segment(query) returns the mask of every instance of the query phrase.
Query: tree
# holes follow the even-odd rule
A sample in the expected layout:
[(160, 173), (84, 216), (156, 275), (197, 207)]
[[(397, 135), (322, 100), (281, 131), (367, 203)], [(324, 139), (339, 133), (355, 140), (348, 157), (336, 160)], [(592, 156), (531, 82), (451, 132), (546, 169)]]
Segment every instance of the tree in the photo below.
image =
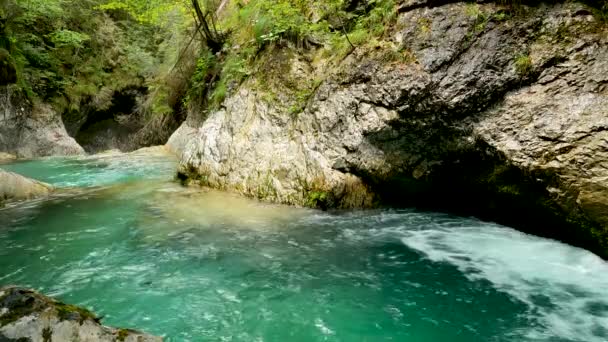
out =
[(198, 0), (191, 0), (192, 6), (194, 10), (196, 15), (197, 25), (197, 29), (201, 34), (207, 45), (212, 52), (215, 53), (219, 52), (222, 48), (225, 41), (225, 36), (216, 29), (214, 17), (215, 13), (208, 8), (204, 13), (202, 9)]

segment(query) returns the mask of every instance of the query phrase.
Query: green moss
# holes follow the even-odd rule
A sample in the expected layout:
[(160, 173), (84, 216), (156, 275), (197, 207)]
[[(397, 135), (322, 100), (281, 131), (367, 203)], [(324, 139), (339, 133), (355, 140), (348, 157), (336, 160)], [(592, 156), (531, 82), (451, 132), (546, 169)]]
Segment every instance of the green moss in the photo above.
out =
[[(269, 171), (263, 178), (260, 184), (255, 190), (255, 197), (260, 200), (267, 200), (272, 201), (277, 199), (278, 195), (275, 186), (274, 188), (273, 177)], [(261, 178), (258, 174), (258, 179)]]
[(419, 19), (417, 23), (417, 27), (418, 31), (421, 36), (428, 36), (426, 35), (430, 34), (432, 21), (428, 18), (423, 17)]
[(117, 338), (116, 336), (117, 341), (125, 341), (126, 338), (130, 335), (130, 331), (127, 329), (119, 329), (117, 333)]
[(61, 303), (56, 303), (56, 308), (59, 320), (77, 320), (81, 325), (84, 321), (89, 320), (98, 321), (98, 318), (90, 311), (80, 307), (72, 305)]
[[(325, 190), (324, 188), (318, 187), (313, 187), (313, 189), (305, 192), (304, 201), (303, 205), (308, 207), (317, 209), (326, 210), (340, 207), (341, 205), (340, 201), (344, 198), (336, 198), (333, 192), (329, 189)], [(361, 203), (355, 203), (355, 207), (361, 206)], [(351, 208), (347, 204), (346, 208)]]
[(324, 191), (312, 191), (308, 193), (307, 201), (307, 205), (314, 208), (320, 208), (327, 207), (327, 203), (329, 198), (329, 193)]
[(180, 182), (183, 185), (188, 185), (193, 182), (197, 183), (202, 186), (208, 185), (208, 176), (203, 172), (194, 166), (189, 164), (189, 165), (180, 168), (176, 174), (176, 180)]
[(521, 76), (524, 76), (529, 75), (533, 68), (533, 64), (532, 60), (530, 56), (526, 54), (521, 54), (515, 58), (515, 69), (517, 73)]
[(218, 107), (222, 104), (226, 97), (227, 93), (227, 88), (226, 79), (222, 79), (216, 86), (213, 91), (211, 97), (211, 107), (215, 109), (220, 108)]

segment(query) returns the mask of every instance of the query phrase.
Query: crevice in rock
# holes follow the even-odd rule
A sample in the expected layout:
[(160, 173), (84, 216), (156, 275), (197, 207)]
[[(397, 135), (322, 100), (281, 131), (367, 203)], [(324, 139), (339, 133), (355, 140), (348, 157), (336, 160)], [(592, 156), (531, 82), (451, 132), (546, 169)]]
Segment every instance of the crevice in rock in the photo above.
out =
[[(590, 250), (606, 258), (605, 251), (598, 240), (592, 236), (592, 224), (582, 212), (577, 209), (569, 212), (558, 206), (547, 189), (558, 185), (557, 175), (553, 175), (548, 171), (542, 171), (543, 174), (535, 174), (523, 170), (509, 163), (506, 157), (483, 141), (476, 141), (474, 145), (450, 147), (448, 140), (438, 141), (434, 145), (424, 146), (434, 140), (432, 136), (420, 145), (427, 151), (414, 153), (425, 156), (424, 160), (410, 160), (414, 164), (396, 168), (391, 173), (380, 176), (358, 169), (356, 165), (348, 165), (345, 169), (363, 179), (379, 197), (381, 205), (393, 207), (412, 207), (422, 210), (440, 211), (459, 215), (472, 216), (510, 226), (531, 234), (555, 239)], [(369, 136), (369, 140), (390, 155), (396, 153), (389, 147), (393, 142), (375, 140), (375, 136)], [(459, 144), (458, 132), (453, 131), (454, 137), (452, 143)], [(382, 135), (381, 131), (373, 135)]]

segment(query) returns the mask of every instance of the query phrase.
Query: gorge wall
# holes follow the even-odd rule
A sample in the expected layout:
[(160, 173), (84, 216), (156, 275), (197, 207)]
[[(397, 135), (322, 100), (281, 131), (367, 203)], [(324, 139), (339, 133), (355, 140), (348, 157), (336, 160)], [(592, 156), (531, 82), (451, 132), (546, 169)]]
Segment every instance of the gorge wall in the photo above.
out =
[(84, 149), (77, 143), (75, 139), (68, 135), (60, 115), (55, 112), (49, 105), (41, 103), (34, 105), (18, 94), (12, 94), (10, 88), (4, 87), (0, 91), (4, 93), (0, 101), (0, 151), (16, 155), (22, 158), (27, 158), (56, 155), (79, 155), (85, 153)]
[[(385, 204), (414, 206), (471, 214), (516, 226), (525, 231), (564, 240), (608, 257), (608, 29), (591, 7), (575, 2), (536, 5), (518, 14), (494, 3), (434, 2), (421, 0), (400, 2), (397, 21), (374, 46), (359, 47), (336, 63), (320, 58), (315, 48), (301, 49), (285, 43), (265, 48), (255, 73), (233, 90), (219, 108), (206, 112), (192, 111), (184, 124), (172, 136), (167, 144), (181, 155), (179, 179), (275, 202), (324, 208), (367, 208)], [(305, 84), (311, 95), (297, 103)]]

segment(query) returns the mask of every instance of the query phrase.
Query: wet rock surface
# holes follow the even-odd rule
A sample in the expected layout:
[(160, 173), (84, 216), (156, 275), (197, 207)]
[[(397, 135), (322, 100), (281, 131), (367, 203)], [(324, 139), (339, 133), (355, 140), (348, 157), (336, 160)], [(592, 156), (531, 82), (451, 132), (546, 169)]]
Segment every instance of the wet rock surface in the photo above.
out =
[(52, 191), (53, 187), (45, 183), (30, 179), (17, 174), (0, 169), (0, 207), (2, 207), (5, 203), (15, 201), (28, 200), (49, 195)]
[(75, 306), (62, 303), (31, 290), (23, 288), (11, 286), (0, 288), (0, 341), (60, 341), (99, 342), (104, 341), (149, 342), (162, 341), (162, 338), (149, 335), (129, 329), (119, 329), (103, 326), (98, 318), (88, 310)]

